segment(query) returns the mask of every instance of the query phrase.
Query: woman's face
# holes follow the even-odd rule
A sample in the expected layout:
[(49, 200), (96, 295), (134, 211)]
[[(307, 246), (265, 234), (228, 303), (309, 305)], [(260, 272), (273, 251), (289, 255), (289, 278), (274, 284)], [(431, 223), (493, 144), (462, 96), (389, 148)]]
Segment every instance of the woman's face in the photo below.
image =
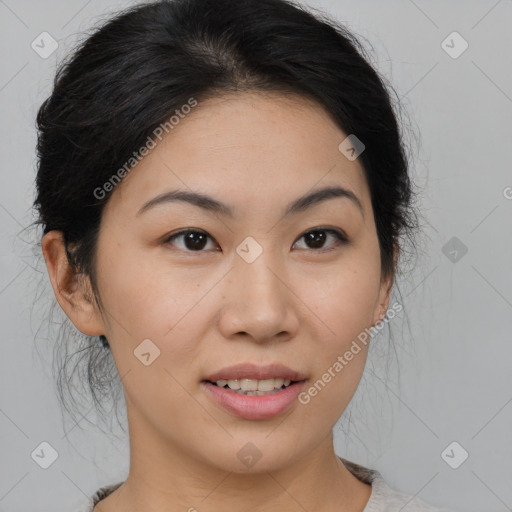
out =
[[(116, 187), (104, 211), (97, 249), (98, 289), (104, 309), (100, 317), (125, 389), (133, 458), (187, 458), (233, 472), (255, 472), (284, 468), (314, 452), (326, 438), (354, 394), (363, 371), (367, 353), (366, 345), (339, 371), (332, 371), (360, 333), (380, 319), (387, 307), (389, 282), (381, 281), (379, 247), (368, 188), (359, 159), (350, 160), (337, 148), (346, 136), (323, 109), (302, 99), (249, 93), (200, 102)], [(296, 374), (290, 380), (304, 380), (285, 391), (259, 396), (243, 396), (204, 381), (225, 377), (262, 377), (256, 385), (281, 385), (266, 377), (285, 378), (287, 370), (268, 366), (280, 364)], [(303, 202), (287, 213), (288, 205), (328, 187), (346, 189), (358, 199), (336, 194)], [(162, 195), (177, 191), (208, 196), (208, 201), (165, 200)], [(315, 393), (308, 390), (330, 369), (331, 379)], [(222, 371), (234, 365), (243, 365), (239, 373)], [(343, 242), (336, 237), (337, 231), (349, 241)]]

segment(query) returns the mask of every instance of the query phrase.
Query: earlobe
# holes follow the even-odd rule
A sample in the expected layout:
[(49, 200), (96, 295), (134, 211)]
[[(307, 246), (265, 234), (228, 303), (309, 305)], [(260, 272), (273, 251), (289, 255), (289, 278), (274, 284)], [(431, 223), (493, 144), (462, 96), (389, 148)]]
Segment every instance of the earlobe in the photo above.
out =
[(396, 269), (397, 259), (397, 253), (395, 250), (394, 257), (394, 265), (393, 272), (382, 280), (379, 294), (378, 305), (376, 309), (376, 314), (373, 320), (373, 326), (384, 319), (388, 310), (391, 297), (391, 291), (393, 286), (394, 280), (394, 270)]
[(389, 306), (392, 284), (393, 280), (391, 279), (382, 283), (380, 291), (379, 296), (378, 304), (376, 309), (376, 313), (373, 319), (372, 326), (374, 326), (385, 318)]
[(78, 330), (87, 335), (94, 336), (104, 334), (105, 330), (97, 307), (92, 298), (92, 292), (89, 279), (83, 274), (77, 274), (69, 262), (61, 232), (53, 230), (45, 234), (41, 244), (51, 283), (57, 300), (63, 310)]

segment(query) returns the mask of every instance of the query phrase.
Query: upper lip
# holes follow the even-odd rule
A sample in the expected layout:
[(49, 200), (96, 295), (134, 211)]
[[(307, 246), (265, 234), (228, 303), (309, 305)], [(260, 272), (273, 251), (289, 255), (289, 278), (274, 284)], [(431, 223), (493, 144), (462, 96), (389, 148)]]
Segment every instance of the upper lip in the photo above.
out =
[(291, 369), (281, 364), (272, 364), (261, 366), (255, 365), (251, 363), (244, 363), (227, 367), (211, 374), (204, 379), (213, 382), (220, 380), (245, 379), (252, 379), (261, 380), (273, 378), (281, 378), (288, 379), (292, 381), (301, 381), (306, 379), (305, 375), (297, 371)]

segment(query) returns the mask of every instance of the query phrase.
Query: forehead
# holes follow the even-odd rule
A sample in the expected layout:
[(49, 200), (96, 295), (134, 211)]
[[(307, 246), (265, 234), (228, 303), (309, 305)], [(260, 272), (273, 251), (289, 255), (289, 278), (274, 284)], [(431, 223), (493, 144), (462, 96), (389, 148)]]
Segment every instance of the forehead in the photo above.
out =
[(358, 160), (350, 160), (337, 148), (347, 136), (323, 107), (308, 99), (298, 96), (285, 96), (274, 94), (244, 93), (199, 101), (197, 106), (187, 115), (181, 117), (179, 121), (156, 145), (128, 174), (114, 192), (109, 204), (139, 205), (157, 194), (176, 188), (201, 192), (223, 198), (231, 197), (233, 201), (259, 208), (277, 201), (282, 205), (314, 188), (336, 184), (349, 188), (359, 197), (366, 210), (369, 197), (362, 166)]

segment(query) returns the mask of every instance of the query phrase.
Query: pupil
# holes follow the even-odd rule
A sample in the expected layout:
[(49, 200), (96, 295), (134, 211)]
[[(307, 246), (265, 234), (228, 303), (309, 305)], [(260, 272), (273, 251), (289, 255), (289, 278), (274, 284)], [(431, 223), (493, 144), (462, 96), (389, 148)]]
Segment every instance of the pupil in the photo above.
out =
[(305, 235), (308, 238), (307, 243), (309, 243), (313, 242), (313, 247), (318, 248), (318, 247), (322, 247), (325, 241), (325, 233), (322, 231), (312, 231)]
[[(203, 233), (191, 232), (185, 236), (185, 244), (188, 249), (201, 249), (205, 246), (206, 238)], [(194, 241), (194, 237), (198, 237), (200, 239), (198, 244), (197, 242), (197, 241), (198, 240)]]

